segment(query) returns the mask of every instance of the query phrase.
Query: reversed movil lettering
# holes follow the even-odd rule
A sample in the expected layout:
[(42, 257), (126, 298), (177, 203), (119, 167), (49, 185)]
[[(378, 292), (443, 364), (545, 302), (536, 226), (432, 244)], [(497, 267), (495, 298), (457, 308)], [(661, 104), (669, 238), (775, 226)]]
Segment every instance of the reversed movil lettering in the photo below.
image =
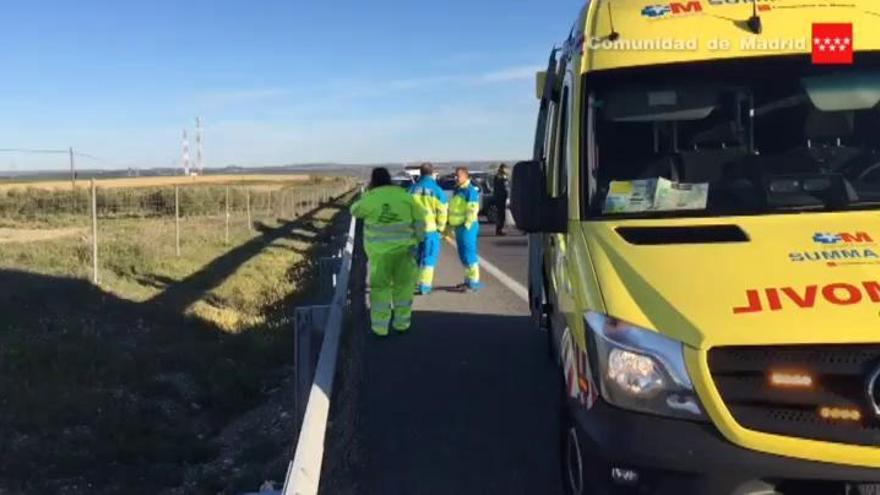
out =
[(871, 244), (875, 242), (869, 233), (863, 232), (850, 232), (834, 233), (820, 232), (813, 235), (813, 241), (818, 244), (828, 246), (832, 245), (851, 244)]
[(688, 14), (702, 13), (703, 9), (701, 2), (697, 1), (684, 1), (680, 2), (673, 2), (666, 4), (657, 4), (644, 7), (641, 12), (642, 16), (653, 19), (657, 19)]
[(748, 314), (796, 309), (812, 309), (821, 305), (838, 306), (848, 306), (866, 303), (880, 303), (880, 282), (872, 281), (868, 281), (860, 283), (834, 283), (823, 285), (815, 284), (802, 287), (783, 287), (759, 289), (750, 289), (745, 291), (745, 304), (733, 308), (733, 314)]

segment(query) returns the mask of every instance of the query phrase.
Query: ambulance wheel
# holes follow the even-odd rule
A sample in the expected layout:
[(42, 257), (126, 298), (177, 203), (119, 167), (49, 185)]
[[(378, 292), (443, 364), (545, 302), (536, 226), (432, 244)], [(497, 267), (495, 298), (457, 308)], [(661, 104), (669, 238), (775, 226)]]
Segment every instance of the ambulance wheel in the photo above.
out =
[(587, 493), (584, 463), (583, 450), (576, 424), (568, 404), (565, 384), (563, 380), (560, 392), (560, 472), (563, 490), (566, 495), (582, 495)]

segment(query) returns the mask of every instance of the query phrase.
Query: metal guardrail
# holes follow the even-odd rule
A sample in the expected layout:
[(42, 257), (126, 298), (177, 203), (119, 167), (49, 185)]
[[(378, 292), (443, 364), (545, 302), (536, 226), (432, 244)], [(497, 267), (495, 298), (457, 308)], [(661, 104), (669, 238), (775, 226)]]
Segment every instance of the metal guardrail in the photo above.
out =
[(333, 388), (342, 327), (344, 310), (347, 305), (349, 280), (354, 250), (356, 220), (352, 218), (343, 252), (340, 260), (334, 295), (327, 312), (323, 341), (308, 398), (293, 461), (289, 465), (284, 487), (282, 491), (283, 495), (316, 495), (319, 488), (328, 418)]

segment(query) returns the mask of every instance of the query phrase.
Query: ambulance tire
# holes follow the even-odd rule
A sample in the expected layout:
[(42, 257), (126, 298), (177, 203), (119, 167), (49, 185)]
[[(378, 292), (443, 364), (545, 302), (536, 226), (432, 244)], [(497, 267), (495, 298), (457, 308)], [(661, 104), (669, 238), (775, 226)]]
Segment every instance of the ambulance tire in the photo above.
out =
[(591, 454), (589, 442), (585, 440), (580, 431), (572, 407), (577, 407), (568, 397), (568, 390), (563, 377), (559, 381), (559, 460), (562, 491), (565, 495), (634, 495), (641, 492), (634, 492), (627, 488), (620, 491), (600, 481), (602, 477), (602, 461)]
[(583, 452), (574, 418), (567, 400), (567, 392), (564, 380), (560, 380), (560, 427), (559, 438), (561, 483), (564, 495), (584, 495), (588, 493), (585, 475)]

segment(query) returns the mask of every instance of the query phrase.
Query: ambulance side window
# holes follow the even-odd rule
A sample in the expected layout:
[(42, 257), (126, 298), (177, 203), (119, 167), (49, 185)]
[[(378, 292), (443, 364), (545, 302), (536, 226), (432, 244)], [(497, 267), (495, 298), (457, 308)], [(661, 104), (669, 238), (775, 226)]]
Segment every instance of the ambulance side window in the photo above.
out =
[(547, 122), (547, 130), (545, 134), (544, 157), (544, 171), (547, 178), (547, 182), (548, 192), (555, 191), (555, 171), (556, 135), (558, 131), (557, 120), (557, 111), (558, 107), (556, 103), (551, 101), (549, 104)]
[(569, 88), (567, 84), (563, 89), (561, 100), (559, 107), (559, 119), (557, 125), (557, 139), (555, 144), (554, 157), (554, 182), (553, 197), (562, 197), (567, 194), (568, 172), (567, 167), (569, 118), (568, 120), (569, 108)]

